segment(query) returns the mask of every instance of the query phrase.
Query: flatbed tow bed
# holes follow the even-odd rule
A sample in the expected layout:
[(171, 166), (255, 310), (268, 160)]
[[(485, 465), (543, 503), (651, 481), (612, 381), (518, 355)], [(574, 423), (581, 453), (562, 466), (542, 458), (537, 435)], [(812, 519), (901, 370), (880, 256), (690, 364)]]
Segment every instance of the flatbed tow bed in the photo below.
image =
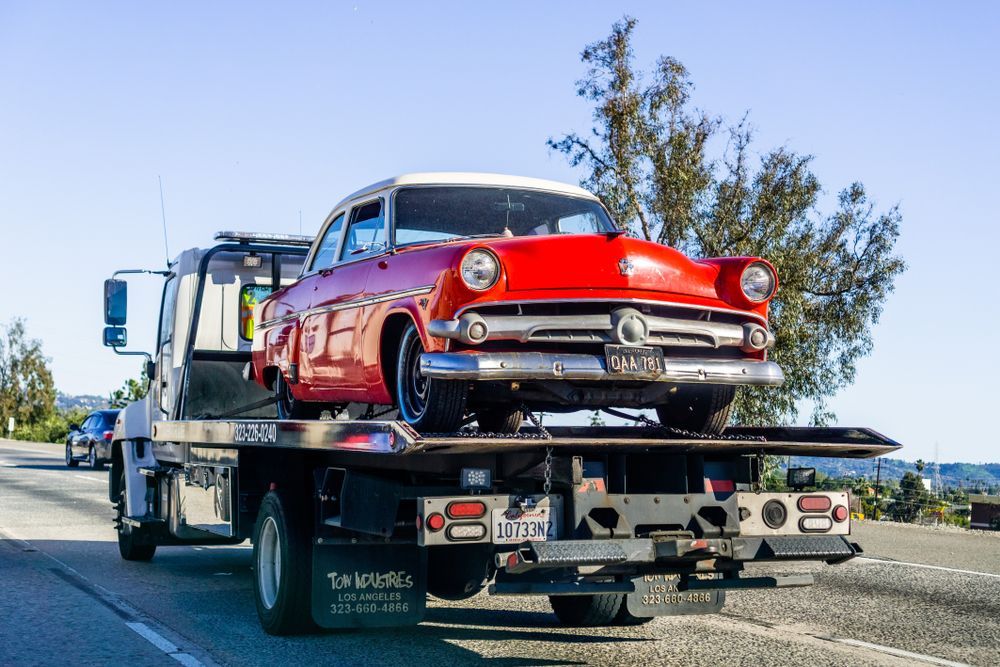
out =
[[(159, 544), (232, 542), (255, 539), (255, 568), (266, 568), (260, 515), (265, 493), (283, 493), (287, 504), (311, 519), (297, 528), (303, 547), (293, 577), (306, 577), (311, 621), (325, 628), (413, 624), (422, 618), (427, 592), (454, 600), (487, 588), (492, 595), (549, 595), (559, 617), (570, 623), (636, 623), (663, 614), (711, 613), (722, 608), (726, 590), (803, 586), (812, 583), (812, 576), (740, 577), (748, 561), (803, 560), (845, 561), (861, 551), (849, 538), (849, 518), (837, 515), (850, 507), (846, 492), (765, 493), (761, 490), (760, 467), (764, 455), (866, 458), (891, 454), (901, 445), (867, 428), (735, 427), (716, 437), (642, 426), (526, 427), (517, 435), (493, 435), (467, 429), (451, 434), (420, 435), (402, 421), (224, 419), (163, 421), (152, 424), (152, 447), (157, 463), (142, 469), (149, 481), (147, 514), (123, 518), (134, 531)], [(531, 520), (532, 515), (557, 528), (529, 536)], [(657, 474), (657, 482), (640, 469), (667, 465), (683, 472)], [(268, 598), (258, 582), (258, 609), (266, 629), (270, 626), (259, 600)], [(769, 517), (767, 506), (780, 503), (782, 517)], [(293, 496), (288, 488), (308, 484)], [(465, 483), (479, 474), (479, 486)], [(271, 630), (292, 631), (289, 624)]]
[(205, 447), (263, 446), (279, 448), (403, 455), (493, 453), (529, 450), (543, 445), (561, 449), (613, 447), (621, 451), (650, 450), (690, 453), (762, 454), (766, 455), (865, 458), (885, 456), (901, 448), (900, 444), (872, 429), (847, 427), (729, 427), (724, 437), (675, 435), (665, 430), (642, 426), (547, 427), (544, 434), (537, 428), (525, 427), (516, 435), (485, 434), (469, 429), (450, 434), (421, 435), (403, 421), (332, 420), (195, 420), (158, 422), (153, 425), (153, 441), (184, 443)]

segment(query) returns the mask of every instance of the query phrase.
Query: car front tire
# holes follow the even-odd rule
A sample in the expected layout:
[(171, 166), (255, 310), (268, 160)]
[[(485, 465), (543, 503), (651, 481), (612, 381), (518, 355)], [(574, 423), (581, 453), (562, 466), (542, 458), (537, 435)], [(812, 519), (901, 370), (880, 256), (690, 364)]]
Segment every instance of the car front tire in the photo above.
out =
[(727, 426), (735, 397), (736, 388), (728, 385), (681, 385), (667, 403), (656, 407), (659, 420), (664, 426), (705, 434), (721, 434)]
[(524, 419), (524, 413), (519, 409), (512, 409), (495, 408), (479, 411), (477, 414), (477, 422), (482, 432), (509, 434), (513, 434), (518, 432)]
[(67, 467), (73, 468), (78, 467), (79, 463), (73, 457), (72, 449), (71, 445), (67, 444), (65, 450), (65, 462)]
[(425, 352), (416, 326), (411, 322), (402, 335), (397, 363), (396, 382), (396, 394), (400, 417), (419, 432), (452, 432), (458, 429), (464, 417), (468, 394), (468, 384), (464, 381), (451, 381), (424, 377), (420, 370), (420, 357)]

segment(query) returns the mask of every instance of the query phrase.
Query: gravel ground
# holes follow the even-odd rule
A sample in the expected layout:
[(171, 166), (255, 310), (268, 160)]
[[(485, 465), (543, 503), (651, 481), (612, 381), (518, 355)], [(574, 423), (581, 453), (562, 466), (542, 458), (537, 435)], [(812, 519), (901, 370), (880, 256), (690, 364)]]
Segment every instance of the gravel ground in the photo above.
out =
[[(488, 664), (501, 666), (566, 664), (911, 665), (922, 659), (897, 652), (906, 651), (931, 659), (981, 665), (1000, 665), (1000, 536), (870, 522), (857, 525), (854, 538), (864, 545), (867, 557), (837, 566), (810, 564), (754, 565), (752, 574), (815, 574), (818, 583), (807, 588), (729, 593), (721, 615), (663, 618), (639, 627), (577, 629), (558, 627), (545, 599), (479, 596), (462, 602), (430, 601), (425, 621), (416, 628), (328, 633), (280, 639), (264, 635), (257, 623), (250, 584), (250, 550), (247, 546), (210, 548), (161, 548), (152, 564), (126, 563), (118, 558), (106, 492), (106, 473), (63, 467), (60, 448), (0, 442), (0, 567), (7, 577), (0, 602), (0, 664), (104, 664), (121, 661), (137, 664), (176, 664), (125, 626), (126, 616), (150, 624), (187, 654), (207, 664), (259, 665), (284, 664)], [(952, 572), (939, 567), (979, 572)], [(846, 644), (844, 640), (877, 645)]]

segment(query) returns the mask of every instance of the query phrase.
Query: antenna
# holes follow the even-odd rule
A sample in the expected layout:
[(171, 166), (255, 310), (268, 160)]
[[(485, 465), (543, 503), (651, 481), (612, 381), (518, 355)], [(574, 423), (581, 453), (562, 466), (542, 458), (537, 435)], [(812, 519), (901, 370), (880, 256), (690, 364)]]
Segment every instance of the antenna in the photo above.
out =
[(166, 224), (164, 200), (162, 182), (162, 178), (159, 174), (158, 177), (161, 204), (161, 213), (165, 248), (166, 262), (168, 269), (170, 266), (170, 257), (167, 236), (167, 228)]

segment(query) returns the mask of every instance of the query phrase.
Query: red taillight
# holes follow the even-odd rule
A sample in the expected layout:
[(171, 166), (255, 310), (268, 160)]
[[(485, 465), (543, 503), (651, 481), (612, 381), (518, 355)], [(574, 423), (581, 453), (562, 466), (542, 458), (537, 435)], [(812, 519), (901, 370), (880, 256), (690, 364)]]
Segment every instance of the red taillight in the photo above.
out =
[(832, 514), (833, 519), (839, 523), (844, 521), (848, 518), (849, 514), (847, 507), (841, 505), (834, 507)]
[(801, 512), (824, 512), (830, 509), (832, 502), (830, 498), (826, 496), (803, 496), (798, 499), (798, 507)]
[(105, 431), (103, 435), (103, 439), (108, 442), (112, 441), (113, 435), (113, 431)]
[(478, 518), (483, 516), (486, 512), (486, 507), (484, 503), (479, 501), (456, 501), (448, 504), (446, 510), (449, 517), (453, 519), (466, 518)]
[(426, 518), (426, 525), (429, 530), (435, 532), (439, 531), (444, 527), (445, 523), (444, 516), (438, 513), (433, 513)]

